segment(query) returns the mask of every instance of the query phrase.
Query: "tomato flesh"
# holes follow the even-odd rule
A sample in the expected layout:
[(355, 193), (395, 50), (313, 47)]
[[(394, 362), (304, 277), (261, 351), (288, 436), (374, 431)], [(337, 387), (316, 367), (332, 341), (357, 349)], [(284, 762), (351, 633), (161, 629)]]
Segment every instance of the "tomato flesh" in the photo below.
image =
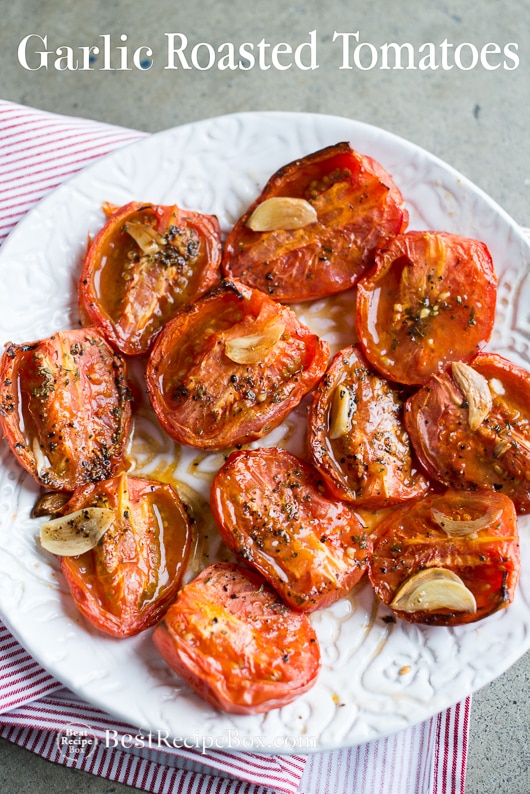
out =
[[(353, 150), (348, 143), (339, 143), (288, 164), (272, 176), (260, 195), (237, 222), (227, 238), (223, 260), (224, 274), (265, 292), (280, 301), (287, 302), (312, 299), (337, 293), (353, 286), (361, 274), (372, 265), (375, 247), (406, 228), (408, 217), (401, 194), (388, 173), (374, 160)], [(272, 197), (302, 198), (313, 206), (317, 214), (317, 221), (297, 229), (279, 229), (262, 232), (252, 231), (246, 223), (257, 206)]]
[(46, 339), (30, 344), (8, 344), (0, 363), (0, 424), (11, 448), (21, 465), (46, 489), (71, 491), (83, 484), (108, 478), (127, 467), (125, 448), (129, 437), (131, 421), (130, 394), (126, 379), (125, 362), (109, 346), (96, 328), (58, 332)]
[[(476, 612), (457, 611), (447, 608), (433, 610), (421, 609), (411, 612), (394, 609), (397, 616), (405, 621), (447, 626), (464, 624), (477, 621), (510, 604), (513, 599), (518, 579), (520, 565), (517, 520), (513, 504), (509, 498), (501, 494), (491, 493), (476, 494), (449, 490), (440, 494), (433, 494), (413, 503), (407, 503), (391, 510), (389, 516), (377, 527), (377, 537), (369, 569), (369, 576), (376, 595), (383, 603), (390, 605), (399, 588), (414, 574), (429, 568), (448, 569), (458, 576), (476, 598)], [(478, 530), (462, 537), (450, 535), (443, 528), (439, 515), (456, 522), (470, 521), (477, 523)]]
[(338, 351), (314, 393), (309, 419), (309, 444), (312, 460), (324, 479), (329, 490), (338, 499), (342, 499), (364, 508), (380, 508), (419, 496), (427, 490), (428, 483), (413, 460), (410, 442), (403, 423), (403, 394), (369, 367), (359, 347), (354, 346)]
[(184, 305), (197, 298), (219, 281), (221, 257), (220, 227), (216, 217), (184, 210), (176, 206), (163, 206), (132, 202), (120, 208), (109, 207), (110, 217), (87, 250), (79, 285), (80, 312), (89, 324), (98, 324), (110, 343), (127, 355), (139, 355), (147, 352), (160, 328)]
[(117, 637), (131, 636), (157, 623), (177, 594), (191, 549), (192, 535), (187, 513), (177, 493), (169, 484), (122, 475), (117, 478), (76, 490), (62, 511), (65, 515), (87, 507), (105, 507), (115, 512), (114, 522), (94, 549), (78, 556), (61, 558), (61, 567), (77, 607), (96, 628)]
[(347, 593), (362, 578), (368, 562), (369, 544), (367, 534), (359, 520), (348, 506), (331, 498), (324, 493), (322, 479), (312, 467), (285, 450), (273, 448), (233, 452), (212, 482), (211, 507), (221, 535), (230, 549), (259, 571), (275, 589), (286, 604), (295, 609), (308, 612), (329, 606)]
[[(153, 408), (163, 428), (178, 442), (199, 448), (222, 449), (259, 438), (278, 425), (318, 381), (326, 367), (329, 351), (328, 344), (301, 324), (293, 312), (259, 292), (236, 282), (224, 281), (221, 285), (183, 311), (168, 324), (158, 338), (149, 359), (146, 372), (146, 384)], [(244, 361), (235, 361), (241, 353)]]
[(176, 600), (154, 631), (153, 639), (159, 651), (171, 668), (203, 698), (216, 707), (230, 713), (249, 714), (266, 712), (289, 703), (314, 685), (320, 666), (320, 651), (315, 632), (306, 616), (291, 610), (280, 601), (261, 576), (231, 563), (217, 563), (208, 567), (194, 580), (182, 588)]
[(448, 486), (476, 490), (490, 489), (507, 495), (513, 500), (519, 513), (530, 513), (530, 373), (496, 353), (481, 353), (470, 363), (470, 367), (486, 379), (492, 398), (491, 410), (476, 429), (470, 427), (468, 402), (449, 370), (435, 377), (407, 401), (405, 414), (406, 426), (420, 462), (432, 478)]
[(360, 343), (369, 362), (386, 378), (404, 384), (421, 385), (452, 360), (470, 360), (489, 340), (495, 319), (496, 279), (490, 254), (486, 246), (478, 241), (447, 233), (420, 231), (400, 234), (377, 252), (374, 270), (358, 283), (356, 324)]

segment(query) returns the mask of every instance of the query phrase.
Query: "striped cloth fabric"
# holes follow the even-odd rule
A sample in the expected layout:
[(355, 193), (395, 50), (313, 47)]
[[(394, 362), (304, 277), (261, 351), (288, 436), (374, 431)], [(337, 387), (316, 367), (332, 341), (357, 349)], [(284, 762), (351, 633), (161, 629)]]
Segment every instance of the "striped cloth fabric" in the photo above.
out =
[[(425, 722), (387, 738), (344, 750), (307, 755), (267, 755), (213, 751), (203, 754), (197, 750), (154, 745), (146, 738), (143, 748), (127, 740), (138, 731), (80, 700), (38, 665), (0, 622), (0, 736), (57, 763), (158, 794), (173, 792), (185, 794), (315, 794), (330, 790), (338, 794), (464, 794), (470, 706), (470, 698)], [(142, 138), (146, 134), (80, 118), (64, 117), (0, 100), (0, 243), (34, 205), (67, 178), (115, 148)]]

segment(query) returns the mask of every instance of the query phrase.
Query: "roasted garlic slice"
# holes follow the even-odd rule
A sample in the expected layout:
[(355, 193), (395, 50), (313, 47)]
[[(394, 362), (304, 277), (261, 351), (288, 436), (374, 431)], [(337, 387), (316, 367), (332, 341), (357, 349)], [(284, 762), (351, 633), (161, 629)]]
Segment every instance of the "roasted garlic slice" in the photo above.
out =
[(144, 254), (150, 255), (155, 254), (158, 250), (164, 246), (165, 242), (164, 238), (150, 225), (139, 222), (129, 221), (124, 224), (123, 229), (127, 233), (134, 239)]
[(92, 507), (87, 507), (64, 516), (50, 520), (42, 524), (40, 530), (40, 541), (44, 549), (59, 556), (74, 556), (85, 553), (95, 547), (114, 521), (114, 511), (106, 508)]
[(256, 363), (262, 361), (278, 342), (285, 330), (285, 323), (278, 318), (268, 323), (262, 332), (258, 334), (251, 334), (231, 339), (226, 340), (225, 345), (225, 355), (235, 363), (244, 364)]
[(468, 404), (468, 423), (471, 430), (476, 430), (490, 412), (492, 407), (492, 395), (486, 378), (471, 367), (461, 362), (456, 361), (452, 363), (452, 375), (458, 386), (462, 392)]
[(339, 438), (345, 435), (351, 430), (352, 422), (352, 416), (355, 406), (350, 390), (344, 384), (338, 384), (334, 391), (330, 411), (330, 424), (329, 437), (331, 440)]
[(413, 575), (399, 588), (390, 605), (393, 610), (413, 613), (411, 612), (435, 611), (443, 609), (460, 612), (476, 612), (477, 608), (474, 595), (465, 585), (461, 578), (450, 570), (443, 568), (433, 567), (424, 569)]
[(280, 230), (292, 230), (302, 228), (317, 221), (317, 213), (314, 207), (306, 199), (289, 197), (271, 197), (258, 205), (247, 220), (246, 224), (252, 231), (261, 232)]
[(437, 509), (431, 508), (431, 514), (436, 524), (450, 536), (457, 537), (463, 537), (475, 534), (489, 527), (502, 518), (502, 511), (489, 508), (483, 516), (475, 519), (453, 519)]

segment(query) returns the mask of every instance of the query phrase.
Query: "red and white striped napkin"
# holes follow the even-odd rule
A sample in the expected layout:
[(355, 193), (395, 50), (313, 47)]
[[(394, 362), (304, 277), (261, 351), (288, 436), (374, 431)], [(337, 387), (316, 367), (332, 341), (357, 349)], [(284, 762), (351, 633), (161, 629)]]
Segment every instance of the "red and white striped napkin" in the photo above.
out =
[[(39, 666), (0, 622), (0, 735), (52, 761), (158, 794), (177, 792), (187, 794), (319, 794), (323, 791), (347, 794), (464, 794), (470, 698), (425, 722), (387, 738), (340, 751), (291, 756), (212, 751), (204, 755), (196, 750), (167, 747), (123, 749), (123, 743), (103, 741), (105, 737), (133, 735), (138, 731), (79, 699)], [(67, 178), (114, 149), (144, 137), (144, 133), (78, 118), (60, 116), (0, 100), (0, 243), (34, 205)], [(67, 726), (80, 726), (78, 746), (84, 736), (87, 743), (82, 752), (71, 752), (71, 745), (60, 742)]]

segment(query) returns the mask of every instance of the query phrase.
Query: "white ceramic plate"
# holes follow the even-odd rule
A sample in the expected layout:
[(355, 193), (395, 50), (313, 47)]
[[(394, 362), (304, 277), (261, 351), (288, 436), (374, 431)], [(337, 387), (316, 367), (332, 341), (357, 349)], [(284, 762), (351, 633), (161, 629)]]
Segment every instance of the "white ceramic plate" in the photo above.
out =
[[(243, 749), (290, 752), (336, 748), (379, 738), (425, 719), (499, 676), (530, 647), (530, 542), (527, 519), (522, 519), (522, 574), (515, 601), (508, 609), (474, 625), (447, 629), (384, 622), (388, 611), (376, 605), (368, 585), (312, 618), (322, 645), (323, 668), (315, 688), (291, 705), (263, 716), (233, 717), (215, 711), (184, 687), (153, 650), (150, 630), (131, 640), (110, 639), (91, 628), (74, 610), (53, 559), (44, 555), (38, 545), (38, 523), (28, 517), (39, 488), (23, 473), (2, 442), (0, 460), (0, 613), (10, 629), (41, 664), (80, 696), (141, 730), (167, 730), (172, 737), (209, 737), (218, 744)], [(515, 223), (491, 200), (457, 172), (416, 146), (373, 127), (342, 118), (308, 114), (250, 113), (210, 119), (163, 132), (113, 153), (67, 182), (34, 209), (15, 230), (0, 251), (0, 341), (29, 342), (77, 324), (76, 283), (88, 232), (95, 232), (104, 222), (100, 207), (104, 200), (120, 204), (133, 200), (179, 204), (190, 209), (217, 214), (225, 232), (277, 168), (295, 158), (342, 140), (349, 140), (353, 147), (378, 159), (394, 177), (405, 198), (411, 216), (409, 227), (444, 230), (482, 239), (491, 249), (499, 280), (497, 323), (490, 347), (526, 366), (529, 362), (529, 246)], [(332, 303), (318, 302), (303, 318), (331, 341), (334, 348), (349, 342), (340, 318), (347, 313), (347, 295)], [(160, 459), (170, 460), (176, 449), (156, 426), (138, 424), (138, 439), (145, 430), (153, 435), (156, 461), (139, 439), (137, 468), (152, 472)], [(174, 465), (174, 474), (205, 494), (210, 476), (219, 464), (215, 455), (201, 457), (202, 477), (189, 477), (186, 454)], [(266, 443), (282, 443), (288, 428), (284, 425)]]

